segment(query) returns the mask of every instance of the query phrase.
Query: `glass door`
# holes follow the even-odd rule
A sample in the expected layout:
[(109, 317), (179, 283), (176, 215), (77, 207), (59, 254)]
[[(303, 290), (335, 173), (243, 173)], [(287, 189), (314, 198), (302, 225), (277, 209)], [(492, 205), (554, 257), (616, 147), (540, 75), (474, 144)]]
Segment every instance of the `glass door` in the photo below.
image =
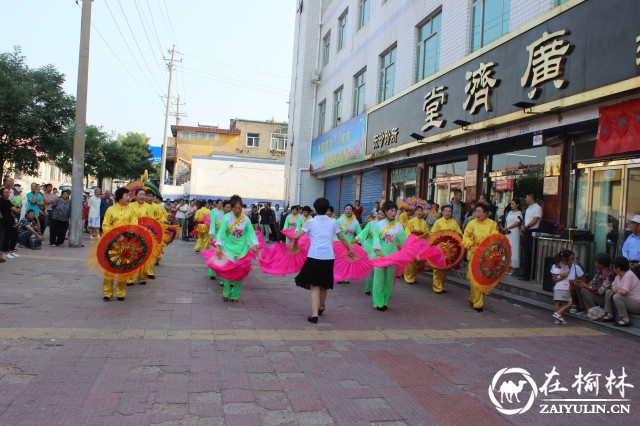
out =
[(640, 215), (640, 167), (628, 167), (627, 170), (625, 182), (626, 186), (626, 198), (624, 202), (625, 203), (624, 216), (626, 220), (621, 223), (620, 231), (623, 237), (619, 239), (619, 247), (623, 245), (624, 241), (630, 232), (627, 228), (627, 222), (636, 215)]
[(591, 231), (594, 235), (595, 253), (605, 252), (609, 254), (613, 257), (617, 256), (619, 241), (620, 213), (622, 210), (623, 192), (622, 185), (624, 168), (599, 169), (592, 172), (592, 183), (590, 221), (589, 222)]

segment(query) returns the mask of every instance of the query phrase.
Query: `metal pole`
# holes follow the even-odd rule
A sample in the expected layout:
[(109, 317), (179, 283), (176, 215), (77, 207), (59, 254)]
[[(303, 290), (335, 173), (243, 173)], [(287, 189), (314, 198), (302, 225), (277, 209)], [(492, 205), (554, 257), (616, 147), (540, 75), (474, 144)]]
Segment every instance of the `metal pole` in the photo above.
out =
[(70, 235), (69, 242), (71, 247), (82, 247), (83, 228), (82, 217), (83, 193), (84, 167), (85, 148), (88, 80), (90, 41), (91, 12), (92, 0), (82, 0), (82, 7), (81, 30), (78, 73), (74, 139), (73, 144), (71, 210)]
[(168, 87), (167, 102), (165, 118), (165, 125), (161, 159), (161, 164), (160, 177), (159, 188), (161, 195), (164, 189), (164, 184), (166, 169), (166, 160), (167, 140), (169, 132), (169, 121), (171, 102), (172, 80), (172, 75), (174, 64), (175, 45), (173, 46), (171, 52), (171, 59), (169, 69), (170, 73)]

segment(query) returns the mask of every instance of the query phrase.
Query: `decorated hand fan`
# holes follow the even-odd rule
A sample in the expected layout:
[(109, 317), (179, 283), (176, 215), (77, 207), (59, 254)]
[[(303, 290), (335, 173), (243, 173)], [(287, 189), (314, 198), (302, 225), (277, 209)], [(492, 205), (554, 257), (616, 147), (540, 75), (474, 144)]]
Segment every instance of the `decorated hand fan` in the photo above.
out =
[(182, 228), (180, 226), (176, 225), (167, 225), (166, 231), (163, 233), (164, 242), (166, 245), (170, 244), (175, 240), (176, 236), (182, 232)]
[(442, 231), (431, 234), (427, 240), (432, 247), (438, 247), (444, 256), (446, 264), (444, 267), (435, 265), (428, 257), (419, 256), (419, 260), (425, 260), (430, 267), (434, 269), (450, 269), (456, 267), (464, 257), (464, 248), (462, 244), (462, 238), (456, 231)]
[(373, 265), (379, 268), (390, 266), (395, 266), (399, 270), (404, 270), (408, 264), (412, 262), (419, 254), (424, 252), (429, 246), (428, 241), (417, 239), (414, 235), (409, 235), (401, 249), (401, 250), (386, 256), (379, 258), (372, 259)]
[(164, 234), (164, 229), (161, 223), (153, 218), (147, 217), (138, 218), (138, 225), (150, 231), (152, 235), (154, 240), (152, 256), (156, 258), (162, 254), (162, 250)]
[(367, 278), (373, 271), (373, 262), (368, 258), (368, 254), (364, 249), (358, 245), (352, 246), (352, 251), (354, 258), (349, 257), (348, 251), (344, 245), (338, 240), (333, 242), (335, 256), (334, 265), (334, 282), (346, 280), (362, 280)]
[(151, 259), (154, 243), (152, 234), (146, 229), (137, 225), (123, 225), (114, 228), (101, 236), (97, 245), (93, 245), (87, 257), (89, 267), (100, 275), (110, 279), (126, 280), (135, 277), (142, 266)]
[[(304, 249), (308, 250), (310, 246), (310, 241), (309, 236), (305, 234), (300, 238), (298, 242), (298, 246), (302, 249)], [(279, 231), (292, 242), (290, 243), (293, 244), (293, 241), (295, 237), (295, 232), (296, 232), (294, 228), (289, 228)]]
[(211, 219), (210, 214), (205, 214), (203, 217), (203, 223), (210, 227), (211, 221)]
[(469, 277), (472, 285), (476, 285), (483, 293), (488, 294), (492, 289), (502, 278), (510, 268), (511, 262), (511, 248), (507, 237), (501, 234), (494, 234), (486, 237), (481, 241), (472, 257), (469, 267)]
[(262, 250), (259, 264), (263, 272), (271, 275), (282, 276), (290, 274), (298, 273), (306, 260), (308, 251), (302, 248), (296, 253), (291, 253), (291, 247), (284, 242), (280, 242)]
[(246, 255), (236, 261), (232, 261), (224, 257), (220, 259), (215, 255), (207, 260), (207, 266), (211, 269), (216, 272), (216, 275), (223, 279), (230, 281), (236, 281), (243, 280), (251, 272), (251, 262), (255, 257), (254, 251), (249, 251)]

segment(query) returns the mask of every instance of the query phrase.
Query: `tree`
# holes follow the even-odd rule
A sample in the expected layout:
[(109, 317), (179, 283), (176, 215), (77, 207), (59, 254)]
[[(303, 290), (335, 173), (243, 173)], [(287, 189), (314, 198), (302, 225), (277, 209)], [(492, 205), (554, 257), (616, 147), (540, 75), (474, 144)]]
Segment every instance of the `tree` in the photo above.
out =
[(0, 176), (4, 175), (4, 163), (9, 162), (12, 166), (26, 173), (35, 173), (39, 166), (39, 162), (55, 158), (64, 148), (64, 132), (73, 121), (75, 113), (75, 101), (73, 97), (64, 93), (62, 86), (65, 79), (51, 64), (37, 69), (29, 69), (19, 47), (15, 47), (12, 53), (0, 53)]
[[(104, 146), (109, 143), (109, 135), (102, 130), (102, 128), (92, 125), (87, 125), (85, 132), (86, 136), (85, 145), (84, 173), (86, 177), (90, 175), (101, 178), (110, 176), (99, 176), (98, 172), (105, 160)], [(74, 128), (69, 126), (63, 136), (62, 149), (55, 157), (55, 162), (62, 172), (68, 175), (72, 173), (73, 146)]]
[(150, 170), (152, 166), (150, 159), (152, 154), (148, 143), (149, 139), (145, 134), (129, 132), (125, 135), (119, 135), (117, 141), (126, 157), (126, 160), (120, 169), (121, 173), (117, 176), (124, 179), (131, 178), (137, 178), (141, 176), (145, 170)]

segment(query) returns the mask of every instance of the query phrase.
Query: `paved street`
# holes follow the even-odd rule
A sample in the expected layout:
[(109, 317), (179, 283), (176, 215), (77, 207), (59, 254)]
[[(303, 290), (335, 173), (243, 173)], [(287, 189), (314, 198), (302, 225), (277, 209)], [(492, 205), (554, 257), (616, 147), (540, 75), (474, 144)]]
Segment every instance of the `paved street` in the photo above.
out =
[[(125, 302), (102, 303), (101, 279), (86, 269), (84, 249), (45, 247), (40, 251), (21, 250), (22, 257), (0, 265), (0, 425), (143, 425), (150, 424), (183, 425), (378, 424), (382, 425), (545, 424), (636, 424), (640, 423), (638, 343), (572, 322), (569, 326), (555, 326), (549, 312), (530, 310), (496, 298), (486, 298), (484, 313), (475, 313), (466, 302), (467, 290), (450, 285), (446, 295), (433, 295), (426, 275), (413, 286), (396, 283), (387, 312), (374, 311), (361, 283), (339, 285), (330, 293), (326, 311), (316, 326), (307, 322), (309, 292), (295, 287), (293, 280), (266, 276), (255, 269), (245, 283), (240, 303), (223, 303), (218, 282), (209, 280), (201, 256), (193, 254), (192, 245), (178, 240), (168, 249), (156, 271), (157, 279), (148, 285), (129, 287)], [(572, 384), (579, 369), (601, 374), (600, 398), (621, 398), (619, 390), (607, 393), (604, 378), (611, 368), (619, 376), (624, 365), (630, 387), (626, 390), (630, 414), (540, 414), (540, 397), (525, 414), (505, 415), (498, 413), (487, 392), (497, 371), (507, 367), (525, 368), (540, 388), (555, 365), (565, 392), (550, 392), (548, 398), (580, 398)], [(532, 392), (522, 393), (519, 400), (526, 401)]]

